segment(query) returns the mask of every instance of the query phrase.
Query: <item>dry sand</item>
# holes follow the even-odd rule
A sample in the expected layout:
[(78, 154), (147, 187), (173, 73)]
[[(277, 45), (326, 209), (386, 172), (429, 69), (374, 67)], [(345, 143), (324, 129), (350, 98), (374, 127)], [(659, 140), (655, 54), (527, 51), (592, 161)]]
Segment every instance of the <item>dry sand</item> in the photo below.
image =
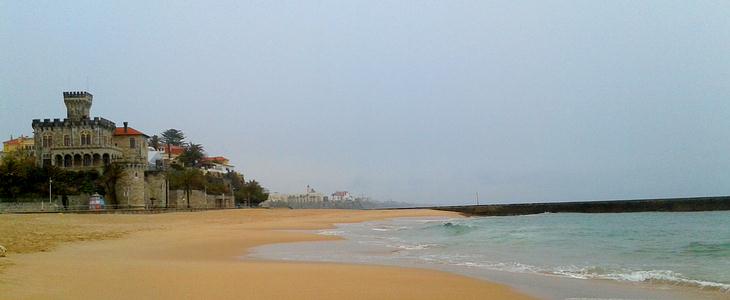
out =
[(508, 287), (445, 272), (392, 267), (321, 263), (303, 263), (240, 259), (250, 247), (273, 243), (337, 239), (333, 237), (286, 230), (332, 228), (335, 223), (360, 222), (393, 217), (455, 215), (451, 213), (427, 210), (354, 211), (334, 210), (278, 210), (236, 210), (150, 215), (85, 215), (63, 214), (29, 215), (0, 215), (0, 244), (8, 248), (8, 257), (0, 259), (0, 299), (529, 299)]

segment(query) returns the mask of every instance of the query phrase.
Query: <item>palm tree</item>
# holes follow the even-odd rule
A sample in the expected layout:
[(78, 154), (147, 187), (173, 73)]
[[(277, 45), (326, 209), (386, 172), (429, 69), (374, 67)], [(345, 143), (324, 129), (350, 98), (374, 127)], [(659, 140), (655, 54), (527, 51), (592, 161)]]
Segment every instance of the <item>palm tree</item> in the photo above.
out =
[(188, 143), (184, 149), (182, 154), (178, 158), (185, 166), (190, 167), (195, 167), (202, 159), (205, 155), (202, 144)]
[(150, 139), (149, 143), (151, 147), (155, 149), (156, 150), (160, 150), (160, 145), (161, 147), (159, 136), (155, 135), (153, 135)]

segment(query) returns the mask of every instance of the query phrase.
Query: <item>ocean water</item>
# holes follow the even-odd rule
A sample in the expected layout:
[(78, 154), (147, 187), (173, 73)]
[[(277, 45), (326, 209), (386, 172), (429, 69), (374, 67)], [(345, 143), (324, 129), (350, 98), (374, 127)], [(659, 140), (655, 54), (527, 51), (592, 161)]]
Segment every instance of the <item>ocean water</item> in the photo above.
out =
[(344, 225), (333, 231), (323, 231), (319, 234), (335, 234), (361, 243), (392, 249), (390, 256), (419, 260), (425, 263), (455, 265), (515, 272), (535, 273), (584, 279), (608, 279), (620, 281), (664, 283), (716, 289), (730, 293), (730, 212), (693, 212), (683, 213), (570, 214), (566, 213), (519, 216), (424, 220), (410, 219)]
[[(683, 213), (570, 214), (566, 213), (519, 216), (440, 219), (404, 219), (343, 225), (334, 230), (322, 230), (320, 234), (340, 236), (371, 249), (358, 254), (335, 252), (320, 256), (328, 260), (339, 261), (337, 254), (350, 256), (347, 260), (363, 262), (390, 260), (406, 260), (424, 264), (458, 266), (476, 269), (484, 269), (584, 279), (605, 279), (629, 282), (644, 282), (712, 289), (724, 293), (730, 293), (730, 212), (692, 212)], [(291, 259), (314, 260), (304, 254)]]
[(266, 259), (376, 264), (433, 269), (461, 274), (507, 285), (541, 299), (730, 299), (730, 212), (689, 212), (678, 213), (571, 214), (567, 213), (496, 217), (444, 218), (404, 218), (364, 223), (340, 224), (334, 229), (320, 230), (317, 234), (341, 236), (343, 240), (337, 241), (276, 244), (257, 247), (245, 257)]

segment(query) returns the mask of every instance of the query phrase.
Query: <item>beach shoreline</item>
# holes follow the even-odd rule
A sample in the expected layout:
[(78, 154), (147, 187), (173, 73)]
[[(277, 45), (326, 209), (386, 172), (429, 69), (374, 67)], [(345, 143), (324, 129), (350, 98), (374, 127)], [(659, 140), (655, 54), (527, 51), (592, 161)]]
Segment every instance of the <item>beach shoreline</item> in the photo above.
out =
[[(397, 248), (389, 250), (385, 247), (368, 245), (370, 241), (357, 239), (351, 235), (341, 233), (347, 232), (347, 226), (353, 225), (357, 226), (362, 224), (337, 224), (337, 228), (330, 230), (308, 231), (329, 236), (333, 235), (345, 238), (343, 240), (302, 242), (264, 245), (253, 248), (253, 252), (241, 259), (263, 259), (275, 261), (300, 262), (323, 262), (391, 266), (437, 270), (458, 274), (509, 286), (518, 291), (540, 299), (708, 299), (727, 299), (728, 294), (722, 291), (701, 289), (696, 287), (644, 282), (626, 282), (604, 279), (586, 279), (540, 273), (518, 272), (449, 264), (432, 264), (410, 258), (401, 258), (390, 254), (401, 251)], [(395, 224), (391, 221), (411, 219), (415, 221), (437, 221), (448, 222), (452, 219), (398, 218), (375, 222), (370, 227), (397, 227), (403, 223)]]
[(442, 271), (402, 267), (344, 264), (269, 261), (265, 260), (240, 260), (252, 247), (277, 243), (335, 240), (339, 238), (294, 231), (334, 228), (335, 223), (351, 223), (402, 217), (458, 216), (454, 213), (428, 210), (375, 211), (308, 210), (232, 210), (154, 215), (83, 215), (63, 214), (41, 215), (0, 215), (0, 244), (8, 245), (9, 255), (3, 259), (6, 266), (0, 270), (0, 294), (12, 299), (126, 299), (130, 298), (151, 299), (207, 298), (222, 299), (279, 299), (284, 298), (315, 299), (532, 299), (506, 286)]

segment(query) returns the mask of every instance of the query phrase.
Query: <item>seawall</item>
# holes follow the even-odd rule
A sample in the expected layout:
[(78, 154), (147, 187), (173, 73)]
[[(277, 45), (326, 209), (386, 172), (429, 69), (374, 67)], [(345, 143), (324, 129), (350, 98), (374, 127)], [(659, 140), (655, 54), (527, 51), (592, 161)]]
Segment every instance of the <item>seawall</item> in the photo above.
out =
[(523, 215), (545, 213), (616, 213), (639, 212), (678, 212), (707, 211), (730, 210), (730, 196), (720, 196), (716, 197), (675, 198), (626, 200), (594, 201), (539, 203), (482, 205), (452, 206), (430, 207), (432, 209), (458, 212), (468, 215), (491, 216)]

